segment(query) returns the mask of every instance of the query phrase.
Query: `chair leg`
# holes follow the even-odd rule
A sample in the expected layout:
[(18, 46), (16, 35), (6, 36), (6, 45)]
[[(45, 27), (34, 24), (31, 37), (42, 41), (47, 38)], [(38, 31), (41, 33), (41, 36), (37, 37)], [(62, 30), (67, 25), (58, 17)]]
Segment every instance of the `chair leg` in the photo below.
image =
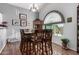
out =
[(46, 47), (47, 42), (45, 42), (45, 52), (47, 56), (47, 45)]
[(31, 42), (29, 42), (29, 55), (31, 55)]
[(35, 44), (35, 55), (37, 55), (37, 44)]
[(46, 42), (46, 55), (48, 55), (49, 50), (48, 52), (49, 47), (48, 49), (49, 45), (48, 47), (48, 42)]
[(35, 55), (35, 42), (33, 42), (33, 53), (31, 53)]
[(50, 52), (50, 55), (54, 54), (53, 53), (52, 47), (52, 43), (51, 42), (47, 43), (49, 44), (50, 51), (49, 49)]
[(40, 42), (40, 55), (42, 55), (42, 42)]
[(26, 56), (28, 53), (28, 42), (26, 42)]
[(40, 56), (42, 52), (41, 51), (41, 47), (42, 43), (40, 41), (38, 44), (38, 53)]
[(42, 42), (42, 55), (44, 55), (44, 48), (43, 50), (44, 46), (43, 44), (45, 43), (43, 42)]
[(53, 54), (52, 45), (52, 41), (51, 44), (51, 56)]
[(41, 55), (43, 55), (42, 52), (42, 45), (43, 45), (41, 41)]
[(29, 55), (29, 42), (27, 42), (27, 55)]
[(37, 54), (38, 55), (39, 48), (38, 50), (39, 46), (39, 42), (37, 42), (37, 52), (36, 50)]
[(33, 55), (33, 42), (31, 42), (31, 55)]

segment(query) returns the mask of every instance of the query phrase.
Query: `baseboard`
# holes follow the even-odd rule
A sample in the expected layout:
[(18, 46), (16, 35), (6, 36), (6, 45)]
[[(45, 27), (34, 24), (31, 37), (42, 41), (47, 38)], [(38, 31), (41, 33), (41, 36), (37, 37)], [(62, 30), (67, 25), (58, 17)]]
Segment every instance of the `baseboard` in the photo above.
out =
[(78, 51), (71, 48), (68, 48), (71, 50), (76, 52)]
[(0, 52), (1, 53), (5, 47), (7, 42), (7, 41), (6, 39), (5, 43), (1, 49)]
[[(76, 52), (78, 51), (68, 47), (68, 49)], [(62, 47), (62, 46), (54, 42), (53, 43), (55, 44), (61, 47)]]
[(0, 49), (0, 54), (4, 48), (6, 44), (1, 48), (3, 49)]

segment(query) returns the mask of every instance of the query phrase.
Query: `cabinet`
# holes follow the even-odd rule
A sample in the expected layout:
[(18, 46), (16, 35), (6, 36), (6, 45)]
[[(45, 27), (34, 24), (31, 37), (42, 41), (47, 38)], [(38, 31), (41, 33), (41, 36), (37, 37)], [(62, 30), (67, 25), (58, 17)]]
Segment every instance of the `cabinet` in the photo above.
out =
[(38, 30), (42, 29), (43, 21), (39, 19), (37, 19), (33, 21), (34, 30)]

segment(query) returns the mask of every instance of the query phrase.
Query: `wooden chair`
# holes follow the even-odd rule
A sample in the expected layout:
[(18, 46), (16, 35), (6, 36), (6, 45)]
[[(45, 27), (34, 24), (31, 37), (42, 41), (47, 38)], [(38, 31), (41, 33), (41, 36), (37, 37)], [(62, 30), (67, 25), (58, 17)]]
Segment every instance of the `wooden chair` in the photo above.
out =
[(31, 40), (32, 36), (32, 34), (30, 33), (27, 34), (26, 32), (25, 34), (23, 29), (20, 30), (21, 34), (21, 39), (20, 50), (23, 55), (25, 54), (26, 55), (30, 55), (31, 53), (31, 49), (32, 49), (34, 48), (30, 45), (33, 45), (33, 41)]
[[(24, 30), (22, 29), (20, 30), (21, 34), (21, 40), (20, 49), (23, 55), (43, 55), (47, 54), (45, 55), (52, 54), (52, 34), (52, 30), (35, 30), (35, 32), (33, 33), (24, 33)], [(48, 52), (50, 52), (51, 50), (51, 53)], [(49, 51), (48, 50), (49, 48)]]
[[(42, 50), (45, 52), (47, 53), (45, 54), (52, 54), (53, 53), (52, 48), (52, 30), (46, 29), (48, 30), (44, 29), (46, 30), (43, 30), (43, 47), (46, 48)], [(48, 51), (48, 49), (49, 49), (49, 50)]]
[(41, 54), (42, 53), (41, 49), (42, 51), (42, 39), (41, 35), (42, 37), (42, 32), (44, 31), (41, 30), (35, 30), (35, 35), (36, 33), (35, 39), (34, 43), (35, 41), (35, 46), (36, 50), (35, 48), (35, 54)]

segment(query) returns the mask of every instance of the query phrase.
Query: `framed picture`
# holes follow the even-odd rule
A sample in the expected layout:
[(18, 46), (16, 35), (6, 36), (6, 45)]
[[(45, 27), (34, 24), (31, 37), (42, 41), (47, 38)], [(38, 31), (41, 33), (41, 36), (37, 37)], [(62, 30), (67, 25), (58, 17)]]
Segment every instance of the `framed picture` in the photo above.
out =
[(27, 21), (25, 20), (20, 20), (20, 26), (24, 27), (27, 26)]
[(12, 19), (12, 25), (19, 26), (20, 26), (20, 24), (19, 20), (15, 19)]
[(68, 17), (67, 20), (67, 22), (72, 22), (72, 17)]
[(27, 19), (27, 15), (25, 14), (21, 14), (20, 12), (19, 17), (19, 19), (22, 20), (26, 20)]

